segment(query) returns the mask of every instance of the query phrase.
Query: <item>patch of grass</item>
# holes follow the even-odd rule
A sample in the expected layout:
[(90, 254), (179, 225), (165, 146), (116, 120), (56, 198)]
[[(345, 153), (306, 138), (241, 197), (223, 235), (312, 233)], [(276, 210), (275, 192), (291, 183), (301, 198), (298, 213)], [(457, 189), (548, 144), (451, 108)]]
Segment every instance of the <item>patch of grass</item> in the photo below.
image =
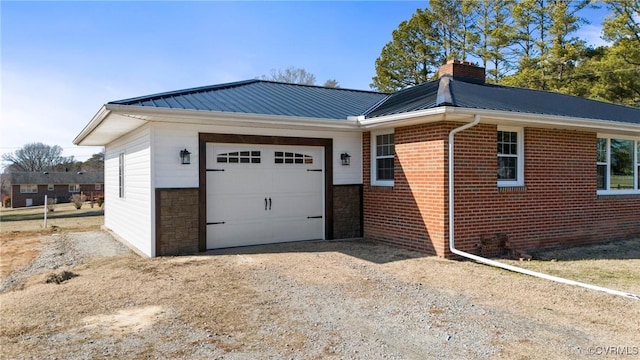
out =
[[(80, 217), (103, 216), (105, 211), (101, 208), (75, 209), (68, 209), (65, 207), (60, 206), (61, 210), (56, 209), (56, 211), (47, 213), (47, 219), (75, 218)], [(12, 212), (4, 212), (0, 213), (0, 222), (10, 222), (19, 221), (38, 220), (43, 219), (44, 216), (42, 207), (40, 207), (39, 211), (35, 211), (31, 210), (22, 212), (18, 211)]]
[(591, 245), (579, 246), (539, 251), (534, 253), (534, 260), (526, 262), (510, 261), (504, 261), (513, 265), (551, 275), (619, 290), (628, 291), (640, 294), (640, 249), (640, 239), (630, 239)]
[(91, 208), (89, 207), (78, 210), (74, 208), (73, 204), (56, 204), (56, 211), (47, 213), (47, 228), (43, 229), (44, 221), (44, 206), (24, 208), (4, 208), (0, 209), (0, 235), (20, 233), (47, 234), (58, 231), (71, 231), (94, 230), (99, 229), (104, 222), (104, 209), (97, 207)]

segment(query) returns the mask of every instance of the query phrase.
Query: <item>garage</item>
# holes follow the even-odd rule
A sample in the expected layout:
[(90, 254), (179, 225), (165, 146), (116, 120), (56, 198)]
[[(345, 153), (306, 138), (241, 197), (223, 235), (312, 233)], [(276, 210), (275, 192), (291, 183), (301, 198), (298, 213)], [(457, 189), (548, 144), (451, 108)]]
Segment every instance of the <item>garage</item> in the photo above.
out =
[(325, 239), (325, 196), (324, 192), (325, 173), (324, 148), (320, 146), (303, 146), (225, 143), (206, 143), (206, 249), (212, 249), (293, 241)]

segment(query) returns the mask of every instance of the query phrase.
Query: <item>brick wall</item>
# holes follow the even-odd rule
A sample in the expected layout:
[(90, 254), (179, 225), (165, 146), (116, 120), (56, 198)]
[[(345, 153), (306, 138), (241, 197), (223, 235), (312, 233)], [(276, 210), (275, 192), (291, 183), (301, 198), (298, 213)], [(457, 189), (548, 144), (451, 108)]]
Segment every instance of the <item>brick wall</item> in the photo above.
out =
[[(56, 199), (58, 203), (66, 203), (70, 202), (70, 198), (74, 193), (69, 193), (69, 188), (67, 184), (59, 185), (54, 185), (54, 190), (50, 191), (47, 184), (39, 184), (37, 193), (20, 193), (20, 185), (12, 185), (11, 190), (12, 206), (13, 208), (26, 206), (26, 199), (28, 198), (32, 199), (32, 206), (39, 206), (44, 205), (44, 198), (46, 194), (49, 199)], [(88, 197), (93, 194), (103, 194), (104, 185), (100, 185), (102, 190), (95, 190), (95, 184), (80, 184), (80, 192), (84, 194)]]
[(358, 184), (356, 185), (333, 185), (333, 239), (342, 239), (358, 237), (362, 237), (362, 228), (361, 224), (362, 220), (362, 186)]
[(180, 254), (193, 253), (198, 252), (198, 241), (199, 189), (188, 188), (184, 189), (156, 189), (156, 252), (158, 256), (176, 255)]
[(431, 254), (444, 255), (446, 202), (445, 193), (445, 139), (448, 132), (447, 123), (421, 125), (395, 129), (395, 156), (394, 187), (372, 186), (370, 180), (370, 133), (363, 134), (363, 168), (364, 236), (368, 239), (390, 243)]
[(456, 136), (456, 246), (463, 250), (472, 251), (482, 236), (491, 237), (497, 234), (506, 234), (512, 246), (523, 249), (581, 244), (640, 236), (640, 195), (597, 196), (596, 179), (596, 133), (564, 130), (525, 128), (525, 188), (497, 188), (495, 175), (497, 170), (495, 143), (497, 130), (495, 126), (481, 124)]
[[(456, 244), (459, 249), (475, 253), (481, 240), (506, 235), (513, 246), (522, 249), (586, 243), (640, 236), (640, 195), (607, 196), (596, 196), (596, 134), (578, 131), (525, 128), (525, 187), (511, 188), (497, 188), (496, 125), (480, 124), (456, 135), (456, 213), (455, 218)], [(370, 182), (370, 134), (363, 135), (364, 177), (364, 234), (366, 238), (391, 243), (437, 255), (449, 257), (447, 226), (447, 142), (448, 132), (461, 124), (443, 122), (395, 129), (396, 150), (395, 187), (371, 187)]]

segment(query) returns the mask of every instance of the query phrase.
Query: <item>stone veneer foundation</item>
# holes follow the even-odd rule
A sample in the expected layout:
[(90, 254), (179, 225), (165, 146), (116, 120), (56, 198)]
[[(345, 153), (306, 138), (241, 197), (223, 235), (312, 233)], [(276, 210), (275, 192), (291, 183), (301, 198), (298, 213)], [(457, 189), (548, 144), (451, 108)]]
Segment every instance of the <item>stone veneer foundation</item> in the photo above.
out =
[(187, 188), (185, 189), (156, 189), (156, 252), (157, 256), (175, 255), (198, 252), (199, 188)]
[(355, 185), (333, 185), (333, 239), (342, 239), (362, 237), (362, 185), (357, 184)]

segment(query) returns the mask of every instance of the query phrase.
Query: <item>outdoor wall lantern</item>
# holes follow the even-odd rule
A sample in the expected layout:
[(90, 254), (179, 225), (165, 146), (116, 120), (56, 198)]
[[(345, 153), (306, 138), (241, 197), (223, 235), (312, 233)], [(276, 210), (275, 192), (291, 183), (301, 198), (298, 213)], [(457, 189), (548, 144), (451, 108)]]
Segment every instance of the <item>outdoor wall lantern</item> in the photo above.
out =
[(346, 152), (345, 152), (340, 155), (341, 163), (343, 166), (347, 166), (350, 165), (350, 158), (351, 156)]
[(179, 153), (181, 160), (181, 164), (190, 164), (190, 154), (191, 154), (186, 148), (182, 150), (181, 149)]

